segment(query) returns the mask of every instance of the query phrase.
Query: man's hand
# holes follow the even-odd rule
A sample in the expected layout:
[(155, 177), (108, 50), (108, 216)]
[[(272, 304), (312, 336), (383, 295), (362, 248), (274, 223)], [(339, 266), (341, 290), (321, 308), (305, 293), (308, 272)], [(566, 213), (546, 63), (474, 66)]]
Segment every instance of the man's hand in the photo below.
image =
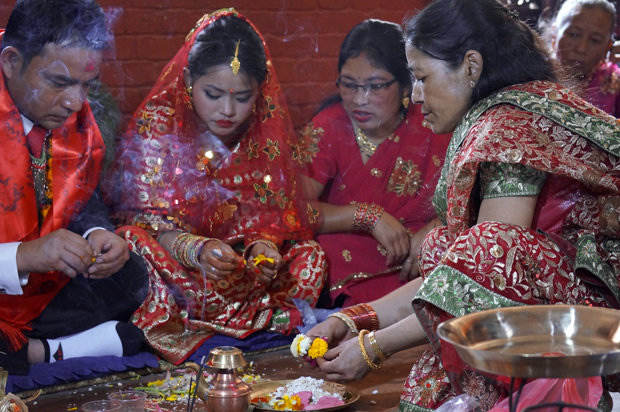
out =
[(60, 229), (39, 238), (31, 241), (21, 243), (18, 248), (16, 257), (18, 272), (28, 272), (43, 273), (57, 270), (71, 277), (75, 277), (79, 273), (86, 273), (92, 262), (93, 249), (87, 240), (81, 236), (65, 229)]
[(88, 235), (88, 241), (92, 247), (93, 253), (90, 257), (89, 265), (90, 266), (84, 275), (90, 278), (104, 278), (112, 275), (117, 272), (122, 268), (129, 258), (129, 249), (126, 241), (114, 233), (103, 229), (96, 229)]

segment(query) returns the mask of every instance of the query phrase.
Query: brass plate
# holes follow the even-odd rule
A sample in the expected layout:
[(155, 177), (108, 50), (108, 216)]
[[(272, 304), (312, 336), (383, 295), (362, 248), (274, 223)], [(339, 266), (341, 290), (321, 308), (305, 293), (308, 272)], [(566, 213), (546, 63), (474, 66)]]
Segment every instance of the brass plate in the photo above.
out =
[(531, 305), (487, 310), (452, 319), (440, 324), (437, 331), (440, 338), (454, 345), (462, 359), (474, 368), (491, 373), (514, 377), (543, 377), (554, 378), (603, 376), (620, 372), (620, 310), (573, 305)]
[[(322, 387), (325, 391), (338, 394), (342, 396), (344, 400), (345, 404), (328, 408), (316, 409), (320, 411), (328, 411), (341, 409), (347, 407), (357, 401), (360, 397), (360, 393), (356, 390), (339, 383), (325, 381)], [(259, 382), (253, 385), (250, 395), (250, 402), (256, 409), (266, 411), (272, 411), (275, 409), (266, 408), (252, 402), (253, 399), (266, 396), (281, 387), (293, 381), (294, 380), (278, 380), (276, 381), (269, 381)]]

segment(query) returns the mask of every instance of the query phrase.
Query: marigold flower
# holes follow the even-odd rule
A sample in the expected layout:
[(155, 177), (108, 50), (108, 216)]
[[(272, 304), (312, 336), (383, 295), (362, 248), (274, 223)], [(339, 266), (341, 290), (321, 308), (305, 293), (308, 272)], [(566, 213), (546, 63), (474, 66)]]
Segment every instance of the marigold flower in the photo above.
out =
[(302, 410), (303, 406), (300, 397), (297, 395), (290, 396), (285, 394), (281, 399), (276, 399), (272, 401), (272, 405), (275, 410)]
[(309, 350), (308, 351), (308, 355), (311, 359), (315, 359), (321, 357), (323, 357), (327, 351), (328, 347), (328, 345), (326, 341), (321, 338), (316, 337), (318, 338), (315, 338)]

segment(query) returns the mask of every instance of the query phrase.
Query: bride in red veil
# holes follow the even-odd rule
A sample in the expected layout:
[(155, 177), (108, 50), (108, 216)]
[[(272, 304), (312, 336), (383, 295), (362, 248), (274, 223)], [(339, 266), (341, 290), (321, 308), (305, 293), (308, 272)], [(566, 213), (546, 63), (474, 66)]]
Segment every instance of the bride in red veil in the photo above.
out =
[(254, 24), (233, 9), (225, 9), (203, 16), (187, 36), (185, 43), (163, 70), (156, 84), (136, 112), (117, 150), (117, 158), (107, 183), (107, 198), (113, 209), (113, 214), (124, 227), (120, 230), (134, 251), (145, 256), (150, 270), (150, 290), (146, 300), (134, 315), (133, 322), (144, 330), (148, 341), (164, 358), (175, 363), (181, 362), (202, 342), (216, 333), (242, 338), (261, 328), (289, 332), (301, 322), (291, 298), (303, 299), (314, 306), (324, 281), (325, 257), (319, 246), (313, 241), (290, 153), (290, 140), (294, 135), (288, 113), (266, 44)]

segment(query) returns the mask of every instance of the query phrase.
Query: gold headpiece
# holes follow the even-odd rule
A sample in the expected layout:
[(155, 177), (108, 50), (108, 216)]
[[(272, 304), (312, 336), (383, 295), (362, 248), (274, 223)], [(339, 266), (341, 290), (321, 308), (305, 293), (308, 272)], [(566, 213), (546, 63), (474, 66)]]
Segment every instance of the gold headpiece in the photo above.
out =
[(235, 77), (238, 73), (240, 69), (240, 62), (238, 58), (238, 53), (239, 49), (240, 39), (239, 39), (236, 46), (234, 57), (230, 64), (231, 69)]

